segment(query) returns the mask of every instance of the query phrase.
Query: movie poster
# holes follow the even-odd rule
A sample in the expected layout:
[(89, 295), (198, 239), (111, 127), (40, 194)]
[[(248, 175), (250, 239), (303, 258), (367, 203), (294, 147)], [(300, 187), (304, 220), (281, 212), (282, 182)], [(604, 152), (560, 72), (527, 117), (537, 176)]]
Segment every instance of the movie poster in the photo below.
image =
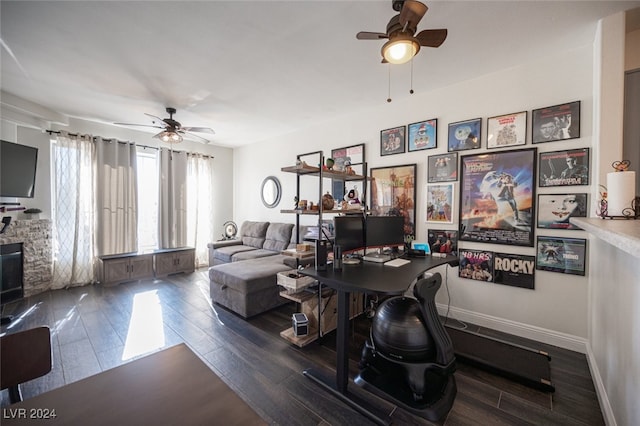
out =
[(458, 159), (458, 152), (449, 153), (440, 155), (428, 156), (427, 182), (431, 183), (453, 181), (457, 181)]
[(493, 281), (493, 261), (494, 253), (489, 251), (465, 249), (459, 249), (459, 258), (460, 262), (459, 267), (459, 277), (476, 280), (489, 282)]
[(579, 138), (580, 136), (580, 100), (575, 102), (538, 109), (532, 111), (532, 144)]
[(411, 240), (415, 238), (416, 207), (415, 205), (416, 195), (416, 164), (410, 164), (390, 167), (370, 168), (371, 183), (370, 200), (371, 210), (371, 214), (375, 216), (402, 216), (406, 219), (404, 228), (406, 239)]
[(447, 230), (431, 229), (427, 231), (428, 243), (430, 247), (431, 253), (442, 253), (456, 255), (458, 254), (458, 232), (454, 230)]
[(514, 150), (463, 156), (461, 158), (460, 211), (460, 219), (459, 240), (469, 241), (534, 247), (535, 193), (536, 158), (537, 148)]
[(587, 217), (588, 206), (586, 193), (575, 193), (573, 194), (539, 194), (538, 199), (537, 208), (538, 212), (537, 227), (547, 229), (560, 229), (575, 230), (581, 228), (569, 222), (571, 217)]
[(430, 222), (453, 223), (453, 184), (427, 184), (426, 197), (427, 205), (426, 209), (427, 213), (426, 221)]
[(529, 256), (516, 254), (498, 253), (494, 253), (494, 283), (529, 289), (534, 289), (535, 267), (535, 256)]
[(540, 236), (537, 240), (537, 256), (536, 269), (540, 270), (570, 274), (585, 276), (586, 250), (586, 239), (546, 237)]
[(589, 185), (589, 148), (541, 153), (539, 157), (539, 187)]

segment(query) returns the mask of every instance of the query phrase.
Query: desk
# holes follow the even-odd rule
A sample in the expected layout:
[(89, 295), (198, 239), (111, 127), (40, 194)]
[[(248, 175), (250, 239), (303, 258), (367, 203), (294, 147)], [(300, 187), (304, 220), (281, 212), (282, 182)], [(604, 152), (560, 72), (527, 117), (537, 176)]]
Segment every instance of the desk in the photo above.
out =
[(329, 383), (311, 369), (304, 370), (303, 374), (321, 386), (364, 415), (379, 423), (387, 424), (365, 408), (348, 397), (348, 372), (349, 296), (351, 291), (377, 293), (389, 295), (400, 295), (404, 293), (413, 281), (421, 276), (430, 269), (446, 264), (456, 265), (460, 262), (457, 257), (449, 255), (445, 257), (438, 257), (412, 258), (410, 263), (397, 267), (386, 266), (382, 263), (362, 262), (356, 265), (344, 265), (341, 270), (334, 271), (330, 263), (325, 271), (319, 271), (311, 267), (303, 269), (299, 272), (314, 278), (323, 284), (337, 290), (338, 296), (338, 319), (336, 343), (336, 383)]
[[(3, 408), (2, 425), (52, 423), (72, 425), (182, 424), (267, 425), (260, 417), (202, 361), (184, 343), (167, 349), (15, 404)], [(33, 416), (47, 414), (46, 410), (55, 410), (55, 418), (39, 419)]]

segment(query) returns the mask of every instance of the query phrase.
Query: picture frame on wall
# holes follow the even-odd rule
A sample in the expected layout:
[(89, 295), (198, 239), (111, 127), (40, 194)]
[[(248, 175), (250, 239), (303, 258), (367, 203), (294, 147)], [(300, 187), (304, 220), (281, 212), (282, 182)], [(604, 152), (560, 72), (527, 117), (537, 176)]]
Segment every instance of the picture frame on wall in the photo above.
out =
[(482, 119), (479, 118), (469, 120), (451, 123), (448, 126), (448, 152), (475, 149), (479, 149), (481, 145), (481, 129)]
[(428, 156), (427, 179), (428, 183), (444, 182), (453, 181), (457, 181), (458, 177), (458, 152), (450, 152), (450, 153)]
[(458, 230), (429, 229), (427, 233), (427, 240), (432, 253), (442, 253), (456, 255), (458, 254)]
[(417, 164), (408, 164), (389, 167), (370, 168), (370, 175), (371, 179), (370, 188), (370, 198), (371, 214), (377, 216), (391, 215), (392, 216), (403, 216), (405, 220), (404, 230), (405, 234), (405, 240), (415, 239), (416, 208), (416, 180)]
[(524, 111), (515, 113), (487, 118), (487, 149), (502, 148), (513, 146), (526, 145), (527, 116), (527, 112)]
[(454, 185), (451, 183), (447, 184), (427, 184), (426, 189), (426, 210), (427, 214), (426, 221), (428, 223), (453, 223), (454, 193)]
[(589, 185), (590, 163), (590, 148), (575, 149), (540, 153), (539, 158), (539, 173), (538, 182), (540, 187), (567, 186), (580, 186)]
[(511, 253), (494, 253), (494, 283), (533, 290), (535, 287), (535, 269), (536, 257)]
[(536, 258), (536, 269), (539, 270), (584, 276), (586, 267), (586, 239), (574, 238), (565, 238), (542, 236), (537, 237)]
[(573, 139), (580, 137), (580, 100), (568, 103), (562, 104), (532, 110), (532, 144)]
[(587, 217), (588, 210), (587, 193), (572, 193), (570, 194), (539, 194), (537, 206), (537, 228), (546, 229), (559, 229), (576, 230), (581, 228), (569, 222), (570, 217)]
[(525, 148), (527, 149), (509, 150), (461, 156), (460, 165), (460, 180), (459, 241), (466, 241), (534, 247), (534, 231), (536, 180), (536, 160), (537, 148)]
[(408, 127), (408, 151), (410, 152), (435, 148), (437, 147), (437, 118), (409, 124)]
[(400, 126), (381, 131), (380, 146), (380, 155), (383, 156), (404, 153), (405, 151), (405, 126)]
[(459, 266), (458, 275), (460, 278), (464, 278), (481, 281), (492, 282), (494, 273), (493, 266), (494, 253), (490, 251), (470, 249), (459, 249)]
[[(334, 161), (334, 170), (347, 173), (350, 169), (354, 173), (362, 176), (366, 173), (364, 169), (365, 157), (365, 143), (344, 147), (331, 150), (331, 157)], [(356, 189), (361, 196), (364, 196), (364, 189), (361, 181), (350, 181), (348, 182), (343, 179), (332, 179), (332, 195), (335, 200), (342, 201), (346, 192), (346, 186), (349, 185), (350, 189)]]

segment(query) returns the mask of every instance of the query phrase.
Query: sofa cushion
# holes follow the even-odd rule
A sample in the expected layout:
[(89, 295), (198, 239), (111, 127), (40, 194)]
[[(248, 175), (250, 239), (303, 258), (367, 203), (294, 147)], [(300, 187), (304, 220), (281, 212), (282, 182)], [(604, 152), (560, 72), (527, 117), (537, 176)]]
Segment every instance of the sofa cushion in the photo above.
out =
[(268, 250), (279, 252), (287, 248), (291, 239), (292, 233), (294, 226), (293, 224), (285, 223), (270, 223), (267, 229), (265, 241), (262, 248)]
[(253, 293), (263, 289), (271, 287), (277, 291), (277, 273), (290, 269), (283, 261), (285, 257), (284, 255), (274, 255), (269, 257), (219, 265), (209, 268), (209, 277), (211, 281), (223, 286), (227, 286), (243, 294)]
[(279, 252), (263, 249), (253, 249), (250, 250), (239, 252), (233, 255), (232, 260), (234, 262), (242, 261), (261, 258), (272, 256), (279, 254)]
[[(291, 237), (290, 241), (287, 248), (291, 249), (292, 248), (296, 248), (297, 241), (296, 237), (298, 228), (294, 225), (294, 229), (292, 230)], [(300, 243), (304, 242), (304, 237), (307, 233), (309, 228), (309, 226), (303, 225), (301, 225), (299, 229), (300, 229), (300, 233), (299, 240), (298, 240)]]
[(267, 229), (269, 225), (269, 222), (263, 222), (245, 221), (242, 225), (240, 233), (243, 245), (245, 245), (257, 248), (263, 248), (263, 246), (266, 236)]
[(258, 250), (254, 247), (242, 245), (233, 245), (229, 246), (223, 247), (213, 250), (213, 255), (214, 259), (218, 260), (225, 263), (229, 263), (233, 261), (238, 253), (253, 251)]

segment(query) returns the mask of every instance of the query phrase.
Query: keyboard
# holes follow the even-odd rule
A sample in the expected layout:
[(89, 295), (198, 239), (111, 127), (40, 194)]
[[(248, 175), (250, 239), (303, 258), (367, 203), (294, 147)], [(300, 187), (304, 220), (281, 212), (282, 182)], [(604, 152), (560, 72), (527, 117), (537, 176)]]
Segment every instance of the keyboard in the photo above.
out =
[(397, 258), (392, 260), (391, 260), (384, 263), (385, 266), (398, 267), (402, 266), (411, 262), (412, 261), (405, 259)]

